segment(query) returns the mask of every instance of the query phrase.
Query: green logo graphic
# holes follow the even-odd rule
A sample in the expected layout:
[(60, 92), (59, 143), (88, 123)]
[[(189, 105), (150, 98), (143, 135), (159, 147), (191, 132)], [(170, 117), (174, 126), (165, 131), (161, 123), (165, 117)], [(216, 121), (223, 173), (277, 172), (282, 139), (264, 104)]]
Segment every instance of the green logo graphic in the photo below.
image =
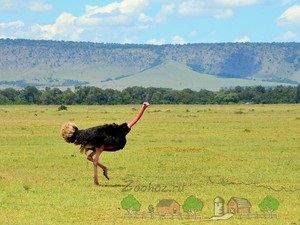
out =
[(121, 208), (127, 211), (123, 216), (123, 218), (144, 218), (156, 219), (154, 218), (163, 219), (189, 219), (212, 220), (227, 220), (233, 217), (238, 219), (245, 218), (276, 218), (278, 217), (276, 212), (279, 206), (279, 201), (270, 195), (265, 197), (258, 206), (261, 212), (251, 212), (252, 205), (248, 199), (237, 197), (231, 197), (226, 204), (225, 200), (222, 197), (218, 196), (214, 199), (214, 209), (213, 216), (205, 215), (200, 214), (205, 204), (200, 199), (194, 195), (188, 196), (182, 205), (174, 199), (159, 199), (156, 204), (149, 204), (146, 212), (141, 212), (141, 204), (131, 193), (121, 201)]

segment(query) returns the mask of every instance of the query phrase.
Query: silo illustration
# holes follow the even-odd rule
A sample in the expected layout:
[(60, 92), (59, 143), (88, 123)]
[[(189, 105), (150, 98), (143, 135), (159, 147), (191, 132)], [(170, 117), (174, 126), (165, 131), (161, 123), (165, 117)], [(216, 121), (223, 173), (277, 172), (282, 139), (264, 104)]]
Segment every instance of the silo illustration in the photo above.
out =
[(218, 196), (218, 197), (215, 198), (214, 203), (214, 211), (215, 211), (214, 215), (217, 216), (223, 216), (224, 214), (224, 199)]

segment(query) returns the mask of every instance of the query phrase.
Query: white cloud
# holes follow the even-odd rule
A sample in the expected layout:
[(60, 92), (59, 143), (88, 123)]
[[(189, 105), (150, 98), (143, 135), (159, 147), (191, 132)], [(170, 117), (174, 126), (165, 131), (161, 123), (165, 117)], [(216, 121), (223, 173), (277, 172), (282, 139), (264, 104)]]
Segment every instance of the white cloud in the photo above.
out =
[(123, 38), (124, 39), (120, 42), (123, 44), (130, 44), (135, 43), (136, 39), (136, 37), (127, 37)]
[(87, 5), (85, 8), (85, 13), (78, 18), (77, 24), (83, 26), (114, 26), (116, 27), (121, 26), (125, 26), (138, 27), (140, 23), (152, 23), (152, 18), (146, 15), (143, 11), (149, 4), (149, 0), (124, 0), (121, 2), (114, 2), (104, 6), (93, 6)]
[(134, 14), (138, 12), (141, 12), (144, 8), (148, 6), (149, 2), (148, 0), (124, 0), (120, 2), (114, 2), (104, 6), (93, 6), (87, 5), (85, 8), (86, 12), (86, 16), (107, 16), (112, 16), (121, 14), (125, 14), (129, 15), (130, 14)]
[(206, 15), (208, 11), (204, 2), (202, 1), (192, 0), (188, 0), (190, 1), (185, 1), (179, 5), (179, 10), (178, 10), (181, 15), (188, 16), (199, 16)]
[(158, 13), (156, 17), (156, 21), (158, 22), (162, 22), (166, 20), (167, 16), (168, 16), (173, 13), (173, 12), (175, 8), (175, 4), (170, 4), (166, 5), (163, 5)]
[(5, 23), (0, 23), (0, 29), (15, 28), (17, 28), (24, 27), (24, 23), (22, 21), (18, 20), (16, 21)]
[(291, 31), (288, 31), (286, 32), (281, 36), (277, 38), (277, 41), (285, 41), (283, 42), (290, 41), (295, 41), (297, 39), (298, 35), (295, 33)]
[(173, 36), (172, 39), (172, 44), (186, 44), (187, 43), (184, 39), (183, 37), (176, 35), (177, 36)]
[[(214, 19), (226, 19), (234, 16), (235, 10), (239, 7), (244, 7), (247, 11), (247, 7), (261, 4), (268, 7), (283, 7), (286, 9), (276, 21), (278, 26), (286, 26), (288, 31), (277, 38), (283, 41), (294, 41), (299, 40), (300, 32), (297, 36), (297, 29), (300, 25), (300, 5), (299, 0), (281, 0), (277, 1), (269, 0), (213, 0), (209, 1), (203, 0), (122, 0), (100, 1), (99, 5), (86, 5), (82, 14), (78, 14), (71, 8), (65, 12), (61, 12), (58, 17), (45, 24), (40, 23), (33, 25), (29, 23), (35, 19), (36, 14), (32, 13), (29, 18), (29, 22), (25, 22), (18, 20), (18, 13), (22, 13), (19, 18), (23, 20), (24, 16), (30, 12), (39, 12), (53, 10), (52, 1), (48, 0), (0, 0), (0, 11), (12, 12), (15, 17), (14, 21), (7, 23), (0, 22), (0, 29), (1, 37), (12, 37), (36, 39), (45, 39), (102, 42), (135, 43), (146, 39), (150, 39), (146, 43), (159, 45), (168, 43), (179, 44), (184, 44), (188, 42), (182, 37), (195, 41), (215, 42), (224, 40), (216, 35), (222, 35), (218, 29), (219, 23), (210, 28), (218, 31), (218, 34), (214, 31), (210, 34), (205, 25), (201, 27), (202, 21), (196, 21), (198, 18), (184, 18), (187, 17), (206, 17), (205, 22), (209, 23)], [(176, 29), (176, 19), (183, 21), (190, 21), (194, 20), (196, 24), (186, 24), (184, 35), (179, 33), (175, 36), (171, 38), (166, 36), (159, 35), (157, 39), (152, 39), (145, 37), (150, 32), (142, 32), (150, 28), (158, 29), (153, 32), (159, 34), (173, 32), (172, 30)], [(248, 36), (240, 37), (235, 35), (234, 37), (238, 37), (234, 42), (247, 42), (251, 40)], [(173, 22), (164, 27), (159, 24), (165, 22)], [(168, 17), (172, 17), (172, 21), (169, 21)], [(232, 40), (235, 38), (226, 38), (228, 39)]]
[[(153, 19), (145, 14), (144, 11), (148, 4), (148, 0), (124, 0), (120, 2), (115, 2), (102, 6), (96, 6), (86, 5), (84, 14), (77, 16), (65, 12), (60, 15), (53, 24), (39, 25), (34, 26), (33, 30), (44, 39), (66, 39), (75, 41), (82, 40), (91, 40), (97, 42), (109, 41), (112, 42), (115, 38), (119, 42), (123, 39), (122, 43), (130, 43), (134, 39), (125, 36), (132, 36), (133, 31), (149, 28), (149, 24), (153, 24)], [(119, 37), (122, 32), (123, 38)]]
[(55, 23), (54, 24), (44, 25), (37, 25), (34, 27), (34, 31), (40, 33), (42, 39), (60, 39), (69, 38), (76, 39), (76, 38), (80, 32), (80, 29), (76, 29), (76, 27), (74, 27), (74, 23), (76, 19), (72, 14), (68, 13), (62, 13), (57, 19)]
[(245, 43), (250, 41), (250, 37), (246, 36), (239, 38), (235, 40), (234, 41), (234, 42), (241, 43)]
[(285, 5), (289, 4), (293, 2), (293, 0), (281, 0), (281, 2), (284, 6)]
[(152, 18), (148, 16), (143, 13), (142, 13), (138, 16), (138, 20), (141, 22), (145, 23), (149, 23), (150, 21), (150, 23), (154, 20)]
[(280, 26), (300, 26), (300, 4), (296, 5), (295, 5), (287, 9), (277, 20), (277, 24)]
[(180, 14), (184, 16), (211, 16), (215, 18), (220, 19), (231, 17), (233, 16), (233, 13), (232, 9), (227, 8), (222, 5), (218, 5), (211, 2), (208, 2), (196, 0), (190, 0), (184, 2), (180, 4), (178, 10), (179, 14)]
[(232, 17), (233, 15), (233, 11), (230, 9), (219, 9), (215, 11), (213, 16), (218, 19), (227, 18)]
[(14, 11), (14, 7), (17, 6), (17, 1), (11, 0), (2, 0), (0, 6), (0, 11)]
[(23, 34), (24, 34), (25, 25), (23, 21), (19, 20), (15, 20), (17, 21), (13, 21), (5, 23), (0, 23), (0, 38), (14, 38), (12, 39), (19, 38), (21, 35), (24, 39), (25, 38)]
[(192, 38), (194, 37), (197, 37), (198, 34), (197, 31), (192, 31), (187, 35)]
[(146, 7), (148, 6), (149, 2), (148, 0), (124, 0), (119, 4), (120, 6), (120, 12), (126, 14), (130, 14), (141, 11), (142, 10)]
[(40, 12), (52, 10), (53, 6), (49, 3), (48, 3), (43, 0), (1, 0), (0, 3), (0, 11), (14, 12), (27, 10), (28, 11), (33, 11)]
[(163, 39), (151, 39), (146, 42), (148, 44), (158, 45), (162, 45), (166, 43), (165, 40), (166, 39), (161, 38)]
[(297, 34), (293, 32), (289, 31), (288, 31), (282, 36), (283, 38), (283, 40), (287, 41), (291, 41), (296, 39), (297, 38)]
[(257, 0), (214, 0), (216, 4), (222, 5), (228, 7), (237, 7), (249, 5), (253, 5), (258, 3), (261, 1)]
[(45, 1), (40, 1), (36, 0), (34, 1), (30, 1), (28, 5), (28, 9), (32, 11), (41, 12), (53, 10), (51, 9), (53, 8), (51, 4), (47, 3), (43, 2)]

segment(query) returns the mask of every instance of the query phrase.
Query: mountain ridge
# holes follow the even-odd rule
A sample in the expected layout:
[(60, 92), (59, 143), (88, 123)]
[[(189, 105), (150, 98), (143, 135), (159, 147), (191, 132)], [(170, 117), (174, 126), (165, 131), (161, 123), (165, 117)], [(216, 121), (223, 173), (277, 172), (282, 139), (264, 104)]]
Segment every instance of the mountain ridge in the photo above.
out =
[(122, 89), (130, 86), (159, 87), (164, 87), (176, 89), (183, 89), (188, 88), (196, 90), (203, 89), (214, 90), (235, 86), (249, 86), (260, 85), (265, 86), (288, 85), (296, 85), (300, 83), (300, 43), (224, 43), (173, 45), (108, 44), (99, 43), (32, 40), (22, 40), (0, 39), (0, 88), (8, 87), (21, 88), (27, 85), (42, 87), (51, 87), (66, 88), (83, 85), (89, 85), (103, 88)]

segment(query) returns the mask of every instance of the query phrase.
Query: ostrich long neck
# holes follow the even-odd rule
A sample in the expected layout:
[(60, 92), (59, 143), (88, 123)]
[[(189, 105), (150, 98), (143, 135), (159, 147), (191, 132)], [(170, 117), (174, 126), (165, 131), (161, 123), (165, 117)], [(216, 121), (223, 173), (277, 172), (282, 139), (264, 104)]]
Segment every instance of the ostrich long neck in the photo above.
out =
[(128, 125), (129, 129), (130, 128), (136, 124), (139, 120), (148, 106), (151, 105), (147, 102), (144, 102), (138, 114)]

